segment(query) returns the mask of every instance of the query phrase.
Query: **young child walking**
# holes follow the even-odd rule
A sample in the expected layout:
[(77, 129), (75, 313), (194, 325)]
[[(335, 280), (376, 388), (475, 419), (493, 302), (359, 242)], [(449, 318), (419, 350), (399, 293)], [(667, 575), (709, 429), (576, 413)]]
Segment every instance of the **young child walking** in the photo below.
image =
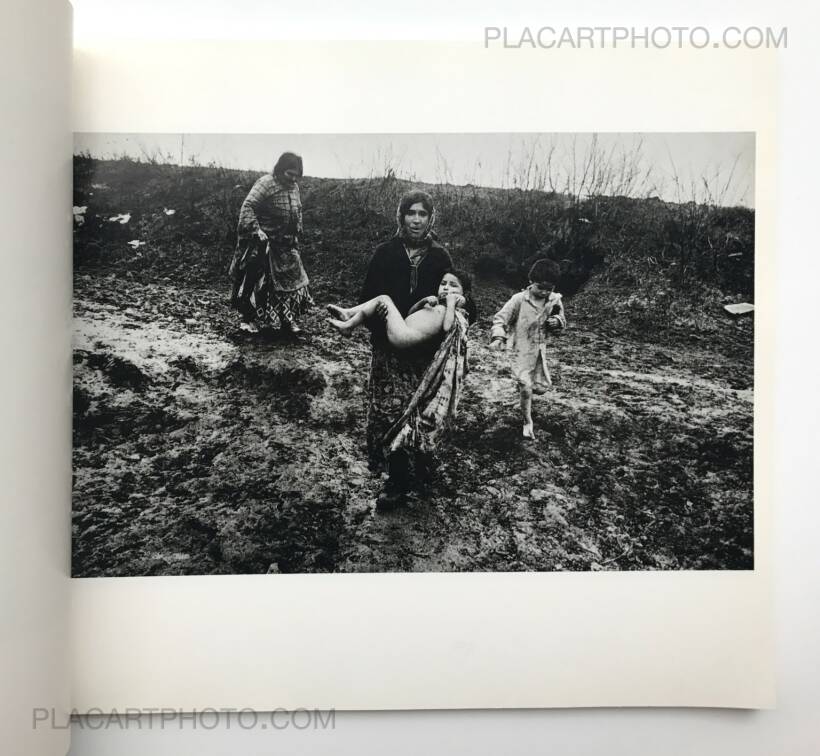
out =
[(562, 296), (554, 291), (560, 272), (558, 264), (546, 258), (535, 260), (529, 272), (529, 286), (511, 297), (493, 318), (490, 348), (498, 351), (509, 345), (512, 371), (518, 386), (523, 424), (523, 438), (535, 439), (532, 416), (532, 393), (543, 394), (552, 383), (546, 361), (546, 347), (548, 339), (548, 332), (561, 330), (566, 327)]
[(438, 296), (430, 296), (421, 300), (412, 307), (405, 320), (391, 298), (386, 295), (381, 295), (351, 308), (344, 308), (331, 304), (326, 306), (332, 317), (327, 320), (338, 332), (347, 333), (361, 324), (368, 318), (378, 314), (384, 319), (389, 343), (397, 349), (406, 349), (417, 346), (441, 333), (449, 333), (455, 321), (457, 308), (464, 308), (466, 304), (465, 286), (457, 272), (447, 272), (442, 277), (438, 290)]

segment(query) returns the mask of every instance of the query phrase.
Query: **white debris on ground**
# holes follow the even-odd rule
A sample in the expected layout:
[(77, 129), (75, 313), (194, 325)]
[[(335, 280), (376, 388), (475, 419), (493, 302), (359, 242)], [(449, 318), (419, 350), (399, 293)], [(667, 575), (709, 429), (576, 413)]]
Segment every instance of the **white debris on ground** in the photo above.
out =
[(120, 214), (113, 216), (108, 219), (109, 222), (118, 222), (122, 224), (125, 224), (129, 222), (131, 218), (131, 213), (123, 213), (125, 214)]
[(85, 214), (87, 210), (87, 206), (73, 206), (73, 211), (74, 221), (79, 227), (85, 223)]
[(731, 315), (737, 317), (749, 314), (754, 311), (754, 305), (749, 303), (740, 303), (736, 304), (728, 304), (724, 305), (724, 309)]
[(135, 250), (142, 246), (146, 246), (146, 242), (139, 240), (134, 239), (126, 243), (130, 246)]
[(176, 211), (174, 209), (164, 208), (163, 209), (164, 213), (167, 217), (168, 216), (174, 215)]

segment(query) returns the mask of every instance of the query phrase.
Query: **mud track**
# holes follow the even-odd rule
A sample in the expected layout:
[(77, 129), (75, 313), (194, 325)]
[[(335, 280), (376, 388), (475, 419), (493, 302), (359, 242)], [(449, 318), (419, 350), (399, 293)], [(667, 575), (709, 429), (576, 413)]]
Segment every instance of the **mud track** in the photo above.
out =
[(75, 282), (74, 405), (74, 576), (356, 571), (743, 569), (752, 568), (752, 381), (747, 362), (716, 347), (653, 345), (602, 334), (568, 311), (572, 327), (560, 339), (554, 359), (555, 389), (535, 402), (536, 442), (521, 441), (516, 394), (501, 357), (486, 349), (487, 317), (471, 329), (470, 367), (457, 424), (430, 490), (413, 494), (406, 509), (391, 515), (374, 515), (373, 504), (383, 479), (367, 469), (364, 451), (364, 396), (369, 349), (363, 333), (343, 340), (326, 328), (318, 310), (306, 319), (307, 336), (300, 341), (239, 337), (222, 288), (125, 279), (115, 275), (78, 275)]

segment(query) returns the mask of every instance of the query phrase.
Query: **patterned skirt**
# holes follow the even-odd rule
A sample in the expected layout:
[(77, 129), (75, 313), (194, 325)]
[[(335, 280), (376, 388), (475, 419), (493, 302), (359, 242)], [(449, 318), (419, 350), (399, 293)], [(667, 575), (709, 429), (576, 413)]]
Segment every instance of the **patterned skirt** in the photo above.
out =
[(254, 291), (255, 314), (258, 321), (263, 325), (277, 330), (281, 328), (283, 323), (294, 323), (306, 310), (315, 305), (314, 301), (308, 287), (306, 286), (295, 291), (281, 292), (271, 288), (266, 291), (260, 290), (259, 295)]
[(277, 260), (276, 252), (266, 253), (265, 245), (253, 238), (238, 247), (230, 271), (232, 278), (231, 305), (240, 312), (245, 322), (257, 321), (260, 325), (279, 330), (284, 323), (291, 324), (309, 308), (315, 305), (308, 286), (308, 281), (297, 252), (293, 249), (287, 250), (290, 266), (299, 266), (298, 288), (283, 289), (275, 277), (272, 262)]

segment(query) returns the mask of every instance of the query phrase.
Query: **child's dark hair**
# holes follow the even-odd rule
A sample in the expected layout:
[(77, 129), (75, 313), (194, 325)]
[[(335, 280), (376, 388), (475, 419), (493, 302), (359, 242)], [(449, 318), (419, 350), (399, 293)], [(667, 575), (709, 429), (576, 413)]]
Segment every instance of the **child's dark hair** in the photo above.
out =
[(528, 276), (531, 283), (536, 283), (548, 285), (557, 285), (561, 272), (559, 264), (547, 258), (540, 258), (535, 261), (530, 269)]
[(461, 284), (465, 298), (472, 293), (472, 278), (466, 271), (457, 269), (448, 269), (442, 275), (442, 280), (445, 274), (450, 274), (456, 277)]
[(461, 284), (465, 301), (465, 308), (468, 315), (468, 320), (470, 324), (474, 323), (477, 318), (477, 307), (473, 299), (472, 294), (473, 283), (470, 274), (463, 270), (459, 269), (448, 269), (442, 274), (442, 278), (448, 273), (456, 277)]

